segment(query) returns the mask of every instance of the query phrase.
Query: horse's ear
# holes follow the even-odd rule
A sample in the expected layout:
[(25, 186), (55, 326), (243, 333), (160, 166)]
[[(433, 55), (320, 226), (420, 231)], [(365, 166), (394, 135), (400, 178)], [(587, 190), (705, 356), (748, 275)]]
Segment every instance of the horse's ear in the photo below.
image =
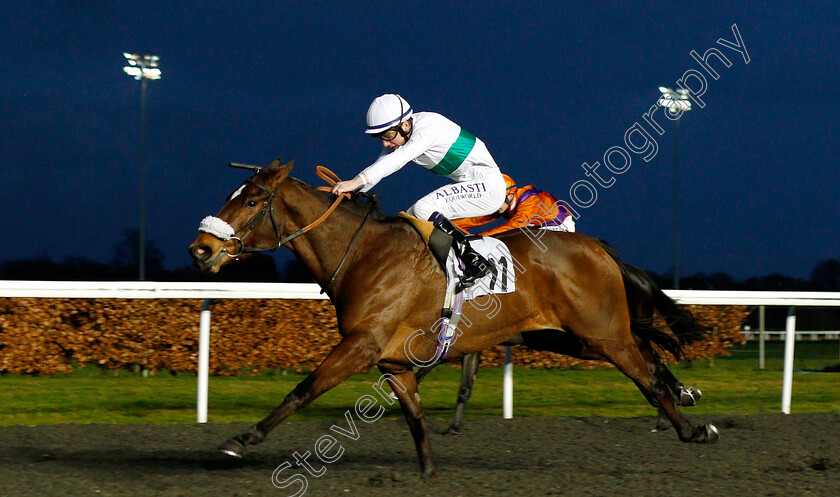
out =
[[(279, 173), (278, 171), (279, 177), (278, 182), (284, 180), (290, 173), (293, 167), (295, 161), (292, 159), (287, 163), (279, 166)], [(279, 158), (277, 162), (280, 162)]]
[(265, 167), (262, 171), (270, 172), (276, 176), (272, 180), (277, 184), (285, 180), (290, 173), (294, 164), (294, 159), (285, 164), (282, 164), (282, 159), (278, 158)]

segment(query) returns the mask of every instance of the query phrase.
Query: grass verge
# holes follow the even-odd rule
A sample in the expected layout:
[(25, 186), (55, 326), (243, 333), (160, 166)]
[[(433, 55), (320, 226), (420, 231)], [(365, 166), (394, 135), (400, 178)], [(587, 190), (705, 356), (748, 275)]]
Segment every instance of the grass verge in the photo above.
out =
[[(125, 372), (115, 377), (113, 373), (89, 367), (68, 375), (34, 377), (5, 375), (0, 378), (0, 425), (76, 423), (147, 423), (162, 424), (193, 423), (196, 419), (196, 377), (192, 374), (160, 374), (142, 378)], [(600, 416), (619, 417), (651, 415), (655, 413), (632, 383), (613, 368), (554, 370), (550, 371), (518, 367), (514, 371), (514, 416)], [(703, 391), (704, 398), (697, 406), (686, 409), (686, 414), (750, 414), (780, 412), (781, 402), (783, 343), (769, 342), (766, 349), (767, 358), (765, 370), (758, 370), (757, 344), (752, 343), (733, 349), (733, 356), (707, 361), (671, 364), (672, 372), (687, 385), (695, 385)], [(209, 385), (209, 420), (213, 422), (257, 421), (280, 403), (285, 396), (305, 375), (266, 374), (262, 376), (236, 377), (211, 377)], [(838, 342), (797, 342), (792, 401), (792, 413), (840, 411), (840, 390), (837, 386), (838, 374), (809, 372), (838, 366)], [(374, 393), (373, 385), (380, 376), (375, 370), (365, 374), (358, 374), (289, 418), (290, 422), (317, 419), (338, 421), (361, 395)], [(427, 377), (420, 389), (427, 417), (446, 419), (451, 415), (460, 379), (460, 369), (444, 364)], [(467, 412), (467, 417), (502, 416), (502, 368), (481, 369)], [(402, 414), (396, 405), (388, 410), (387, 417), (400, 418)]]

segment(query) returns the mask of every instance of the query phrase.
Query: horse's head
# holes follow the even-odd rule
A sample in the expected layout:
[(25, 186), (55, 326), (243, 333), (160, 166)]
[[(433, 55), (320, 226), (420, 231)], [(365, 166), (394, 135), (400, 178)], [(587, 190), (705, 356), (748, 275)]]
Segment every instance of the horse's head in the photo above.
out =
[(207, 216), (200, 224), (199, 231), (201, 232), (188, 249), (194, 263), (199, 269), (215, 273), (224, 265), (241, 257), (245, 257), (251, 252), (276, 248), (282, 227), (282, 220), (278, 219), (275, 213), (274, 200), (281, 183), (287, 178), (293, 166), (294, 160), (284, 165), (279, 159), (264, 168), (254, 168), (256, 173), (230, 195), (217, 216)]

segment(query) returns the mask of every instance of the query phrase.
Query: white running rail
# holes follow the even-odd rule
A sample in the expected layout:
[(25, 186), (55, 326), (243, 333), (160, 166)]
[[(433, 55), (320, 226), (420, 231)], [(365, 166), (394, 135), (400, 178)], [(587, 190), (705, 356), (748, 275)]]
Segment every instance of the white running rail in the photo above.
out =
[[(0, 297), (63, 298), (105, 298), (150, 299), (180, 298), (185, 299), (239, 299), (243, 298), (280, 299), (327, 299), (317, 284), (289, 283), (212, 283), (190, 282), (148, 282), (135, 281), (113, 282), (0, 280)], [(790, 414), (795, 328), (795, 307), (808, 306), (840, 306), (840, 292), (784, 292), (665, 290), (666, 294), (681, 304), (712, 305), (786, 306), (789, 310), (786, 326), (786, 338), (781, 409), (783, 413)], [(197, 422), (204, 423), (207, 419), (207, 398), (210, 328), (210, 304), (206, 301), (199, 318), (200, 323), (197, 410)], [(504, 371), (503, 413), (505, 418), (512, 417), (512, 368), (506, 364)]]

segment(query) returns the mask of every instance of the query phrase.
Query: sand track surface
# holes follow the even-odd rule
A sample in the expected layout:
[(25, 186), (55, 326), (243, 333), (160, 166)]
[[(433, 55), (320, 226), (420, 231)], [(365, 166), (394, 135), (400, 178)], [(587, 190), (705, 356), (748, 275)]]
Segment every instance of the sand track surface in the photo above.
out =
[[(248, 424), (158, 425), (70, 425), (0, 427), (0, 496), (217, 496), (221, 497), (302, 495), (311, 496), (516, 496), (520, 495), (605, 496), (687, 495), (696, 496), (840, 496), (840, 413), (776, 415), (772, 414), (751, 416), (715, 415), (691, 417), (694, 422), (714, 422), (721, 430), (722, 440), (716, 445), (683, 444), (672, 430), (653, 432), (654, 418), (561, 418), (471, 419), (460, 437), (438, 435), (447, 425), (434, 419), (429, 423), (438, 471), (436, 478), (421, 478), (413, 443), (404, 420), (383, 419), (371, 424), (359, 424), (355, 441), (329, 429), (343, 420), (283, 424), (239, 461), (214, 451), (219, 442), (247, 429)], [(338, 443), (322, 453), (336, 459), (326, 464), (316, 457), (315, 444), (326, 435), (334, 436)], [(294, 456), (308, 453), (309, 470), (297, 464)]]

